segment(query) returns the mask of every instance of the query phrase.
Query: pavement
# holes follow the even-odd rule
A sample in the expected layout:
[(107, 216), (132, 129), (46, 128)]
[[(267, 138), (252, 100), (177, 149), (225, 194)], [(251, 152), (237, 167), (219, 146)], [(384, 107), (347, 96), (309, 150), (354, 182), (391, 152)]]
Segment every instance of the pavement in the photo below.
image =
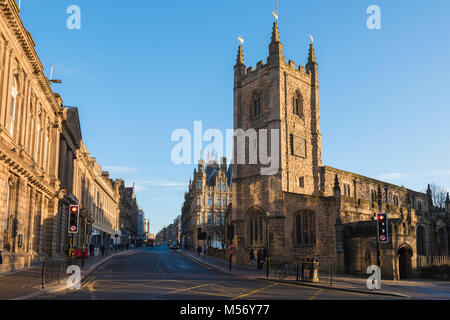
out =
[[(23, 300), (28, 299), (52, 292), (58, 292), (66, 289), (66, 283), (49, 285), (45, 285), (45, 289), (42, 289), (42, 264), (33, 266), (24, 268), (20, 270), (9, 272), (4, 274), (0, 274), (0, 300)], [(112, 253), (108, 252), (108, 256), (96, 256), (85, 259), (84, 267), (81, 271), (81, 278), (82, 280), (100, 265), (117, 255), (122, 255), (135, 250), (124, 250), (117, 253)]]
[(340, 284), (337, 278), (332, 287), (324, 282), (314, 283), (296, 281), (295, 277), (289, 276), (282, 280), (270, 275), (270, 278), (267, 278), (266, 270), (257, 270), (256, 265), (252, 268), (241, 266), (232, 265), (231, 272), (229, 268), (229, 262), (210, 256), (199, 255), (195, 252), (186, 249), (183, 254), (193, 260), (217, 271), (227, 274), (231, 274), (242, 278), (262, 280), (281, 283), (287, 283), (302, 286), (308, 286), (317, 288), (321, 288), (329, 290), (336, 290), (369, 294), (385, 296), (390, 296), (411, 299), (440, 300), (450, 300), (450, 281), (440, 281), (425, 279), (406, 280), (402, 281), (384, 280), (381, 281), (382, 290), (371, 291), (365, 288), (352, 288), (351, 284), (346, 284), (343, 279)]
[(127, 255), (117, 255), (101, 265), (90, 273), (82, 282), (81, 290), (66, 290), (33, 297), (34, 300), (202, 300), (347, 300), (367, 300), (404, 299), (397, 297), (377, 296), (365, 293), (338, 291), (279, 282), (269, 282), (255, 277), (261, 277), (260, 273), (253, 278), (238, 277), (233, 274), (227, 274), (218, 270), (215, 266), (206, 265), (201, 263), (185, 253), (170, 250), (166, 247), (156, 247), (137, 250)]
[(152, 247), (124, 251), (105, 257), (88, 258), (81, 275), (82, 279), (80, 290), (68, 290), (65, 284), (57, 285), (41, 290), (40, 268), (33, 267), (0, 276), (0, 299), (33, 300), (395, 300), (418, 299), (450, 299), (450, 282), (426, 281), (405, 281), (395, 283), (395, 290), (390, 290), (384, 281), (382, 283), (383, 291), (375, 294), (367, 290), (356, 289), (336, 286), (331, 287), (319, 284), (303, 283), (287, 278), (282, 281), (274, 278), (266, 279), (264, 270), (239, 266), (233, 266), (230, 273), (227, 262), (208, 256), (204, 257), (190, 251), (172, 251), (165, 247)]

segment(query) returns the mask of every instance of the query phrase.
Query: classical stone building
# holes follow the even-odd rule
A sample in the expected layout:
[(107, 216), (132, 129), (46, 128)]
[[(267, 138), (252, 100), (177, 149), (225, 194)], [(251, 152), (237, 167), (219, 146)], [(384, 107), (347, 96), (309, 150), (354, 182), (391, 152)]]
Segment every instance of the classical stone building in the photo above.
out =
[(43, 72), (43, 67), (35, 50), (33, 39), (22, 23), (16, 2), (9, 0), (0, 0), (0, 236), (0, 248), (4, 263), (0, 267), (0, 272), (24, 266), (38, 260), (41, 255), (50, 256), (54, 250), (53, 227), (58, 211), (58, 201), (60, 194), (60, 182), (58, 178), (58, 159), (61, 124), (62, 99), (53, 92), (48, 81)]
[[(73, 243), (72, 237), (68, 232), (68, 214), (70, 205), (79, 205), (79, 199), (74, 195), (77, 193), (74, 189), (74, 167), (77, 156), (77, 150), (81, 147), (81, 143), (82, 136), (77, 108), (64, 108), (61, 113), (63, 118), (60, 137), (58, 177), (59, 177), (62, 194), (59, 198), (58, 215), (55, 221), (54, 251), (53, 256), (62, 256), (67, 254), (67, 250)], [(83, 210), (80, 213), (81, 219), (83, 223), (87, 211)], [(88, 217), (89, 220), (92, 224), (92, 217)]]
[(134, 183), (132, 187), (125, 187), (124, 181), (120, 179), (117, 179), (116, 182), (118, 186), (119, 194), (119, 220), (120, 238), (120, 242), (122, 246), (129, 246), (136, 245), (136, 239), (138, 232), (138, 217), (139, 209), (136, 198), (134, 190)]
[(178, 243), (180, 243), (180, 238), (181, 220), (181, 216), (177, 216), (174, 220), (173, 223), (168, 226), (167, 225), (166, 231), (167, 229), (167, 235), (169, 243), (169, 244), (175, 241)]
[(199, 230), (207, 233), (207, 244), (212, 247), (221, 248), (224, 240), (224, 221), (226, 212), (229, 204), (232, 200), (231, 193), (231, 167), (227, 168), (226, 158), (224, 157), (220, 166), (216, 160), (209, 160), (207, 164), (202, 160), (199, 161), (198, 168), (194, 170), (194, 177), (189, 184), (189, 189), (185, 194), (185, 200), (182, 208), (181, 223), (181, 244), (187, 248), (195, 248), (199, 243), (197, 239)]
[[(56, 259), (67, 255), (69, 248), (86, 246), (92, 243), (109, 245), (119, 231), (119, 184), (111, 180), (108, 173), (104, 172), (83, 143), (77, 109), (64, 107), (61, 97), (52, 91), (49, 81), (44, 74), (43, 67), (35, 50), (35, 43), (20, 19), (18, 6), (14, 0), (0, 0), (0, 252), (1, 258), (0, 273), (37, 263), (45, 259)], [(69, 205), (80, 204), (80, 216), (79, 233), (73, 235), (68, 233), (68, 223)]]
[[(278, 22), (274, 22), (267, 63), (258, 62), (256, 69), (245, 67), (242, 46), (238, 50), (234, 81), (234, 130), (242, 129), (248, 137), (246, 148), (246, 164), (235, 164), (233, 175), (233, 203), (227, 218), (228, 234), (232, 239), (238, 264), (247, 264), (249, 248), (268, 247), (272, 261), (296, 262), (308, 257), (318, 257), (322, 270), (366, 270), (367, 266), (381, 262), (383, 277), (396, 279), (408, 277), (419, 261), (418, 256), (448, 254), (450, 205), (436, 213), (431, 201), (431, 191), (426, 194), (349, 172), (322, 165), (319, 95), (319, 69), (314, 48), (311, 42), (306, 65), (297, 67), (294, 61), (286, 62), (278, 30)], [(248, 146), (255, 145), (261, 137), (250, 135), (251, 130), (268, 129), (271, 136), (279, 133), (278, 144), (268, 145), (267, 149), (274, 156), (277, 146), (279, 153), (279, 169), (272, 175), (261, 175), (262, 164), (248, 164)], [(390, 241), (377, 247), (376, 214), (380, 212), (387, 212), (389, 217)], [(186, 207), (193, 211), (192, 198), (185, 198), (191, 200)], [(236, 147), (233, 159), (238, 159)], [(196, 187), (195, 182), (190, 190)]]

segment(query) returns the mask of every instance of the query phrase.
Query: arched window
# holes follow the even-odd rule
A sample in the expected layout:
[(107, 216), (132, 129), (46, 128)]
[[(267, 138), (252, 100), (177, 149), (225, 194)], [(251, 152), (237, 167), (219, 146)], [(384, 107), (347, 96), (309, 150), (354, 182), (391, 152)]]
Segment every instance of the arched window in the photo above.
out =
[(298, 92), (297, 92), (293, 99), (293, 113), (298, 116), (302, 116), (303, 114), (303, 99), (302, 95)]
[(4, 247), (10, 249), (11, 249), (11, 239), (13, 235), (14, 224), (14, 220), (12, 218), (15, 208), (15, 203), (16, 199), (15, 194), (15, 183), (13, 179), (9, 179), (6, 185), (7, 190), (6, 199), (6, 205), (4, 219)]
[(6, 185), (7, 190), (6, 201), (6, 206), (4, 218), (4, 230), (6, 234), (8, 227), (8, 220), (10, 207), (10, 203), (12, 191), (12, 182), (10, 181), (8, 181)]
[(316, 241), (315, 232), (315, 216), (314, 212), (310, 211), (305, 211), (295, 214), (296, 244), (303, 245), (314, 245)]
[(261, 112), (261, 97), (259, 93), (256, 93), (256, 94), (253, 100), (253, 117), (257, 117), (260, 116)]
[(48, 157), (49, 145), (49, 138), (50, 132), (48, 128), (46, 131), (45, 129), (44, 147), (44, 157), (43, 166), (45, 171), (47, 171), (48, 167), (47, 161)]
[(11, 90), (11, 100), (9, 114), (9, 132), (11, 136), (14, 136), (15, 126), (16, 113), (17, 97), (19, 92), (18, 89), (18, 81), (16, 76), (14, 76), (13, 81), (13, 86)]
[(425, 230), (422, 226), (418, 226), (417, 231), (417, 254), (420, 256), (424, 256), (426, 255), (425, 242)]
[(40, 119), (38, 117), (37, 121), (36, 134), (35, 148), (34, 152), (34, 158), (37, 163), (38, 161), (38, 157), (40, 145), (41, 131)]
[(25, 142), (26, 147), (30, 154), (32, 154), (31, 147), (32, 149), (32, 139), (33, 133), (32, 129), (33, 125), (33, 116), (34, 118), (33, 111), (33, 102), (30, 102), (29, 115), (28, 113), (26, 132), (26, 144)]
[(263, 244), (263, 219), (264, 215), (263, 211), (262, 211), (258, 209), (251, 209), (248, 214), (248, 219), (249, 241), (249, 245), (252, 246), (259, 246)]

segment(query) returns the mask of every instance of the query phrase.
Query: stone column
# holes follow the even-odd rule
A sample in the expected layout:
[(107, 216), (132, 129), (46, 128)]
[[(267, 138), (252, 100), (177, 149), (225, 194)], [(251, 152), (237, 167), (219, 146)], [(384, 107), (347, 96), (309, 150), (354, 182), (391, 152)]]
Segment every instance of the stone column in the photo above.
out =
[(10, 71), (10, 63), (12, 52), (12, 50), (8, 48), (8, 41), (5, 41), (5, 45), (3, 49), (3, 57), (4, 55), (2, 70), (2, 75), (0, 83), (0, 107), (1, 105), (0, 112), (0, 125), (4, 128), (6, 128), (6, 123), (8, 100), (8, 96), (9, 92), (8, 87), (8, 83)]

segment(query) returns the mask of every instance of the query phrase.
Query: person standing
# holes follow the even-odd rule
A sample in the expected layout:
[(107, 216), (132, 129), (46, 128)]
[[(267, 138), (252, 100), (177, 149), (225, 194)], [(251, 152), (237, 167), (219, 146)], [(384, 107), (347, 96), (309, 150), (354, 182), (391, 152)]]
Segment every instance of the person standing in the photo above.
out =
[(94, 255), (94, 245), (92, 243), (89, 245), (89, 249), (90, 255), (92, 258)]
[(105, 250), (105, 248), (103, 244), (101, 247), (101, 252), (102, 256), (104, 256)]

